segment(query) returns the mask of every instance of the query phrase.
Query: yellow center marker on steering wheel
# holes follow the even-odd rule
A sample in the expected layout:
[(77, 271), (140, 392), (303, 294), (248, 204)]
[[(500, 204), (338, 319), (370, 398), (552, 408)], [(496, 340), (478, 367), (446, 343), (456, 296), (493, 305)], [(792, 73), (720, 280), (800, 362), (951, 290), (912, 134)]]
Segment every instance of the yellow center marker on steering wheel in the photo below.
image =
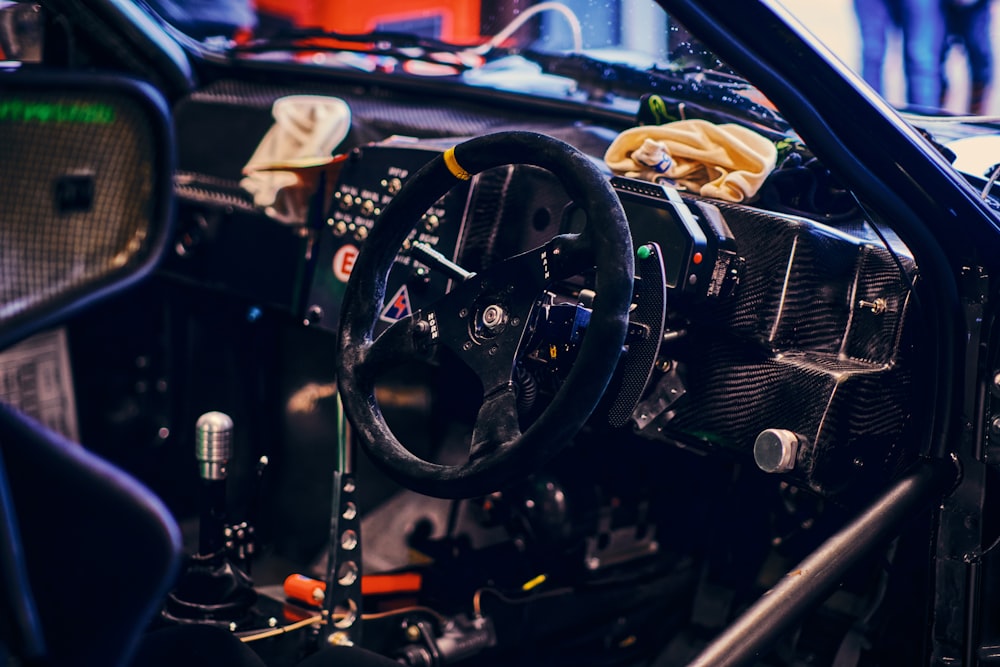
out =
[(451, 173), (457, 178), (461, 180), (468, 180), (471, 178), (471, 174), (460, 166), (455, 156), (455, 150), (453, 146), (444, 151), (443, 158), (446, 166)]

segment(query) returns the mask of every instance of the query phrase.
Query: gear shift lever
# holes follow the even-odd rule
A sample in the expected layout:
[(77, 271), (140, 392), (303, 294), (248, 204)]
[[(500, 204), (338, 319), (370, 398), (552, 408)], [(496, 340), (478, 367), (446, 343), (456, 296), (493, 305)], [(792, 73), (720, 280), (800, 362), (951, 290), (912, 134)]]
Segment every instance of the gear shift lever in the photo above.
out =
[(197, 420), (195, 433), (196, 449), (195, 453), (201, 482), (201, 504), (198, 552), (189, 558), (174, 590), (168, 595), (163, 617), (178, 622), (203, 622), (229, 625), (242, 620), (257, 599), (249, 576), (233, 563), (226, 552), (225, 535), (227, 466), (232, 455), (233, 441), (233, 420), (222, 412), (207, 412)]
[(203, 557), (221, 556), (225, 543), (224, 537), (226, 514), (226, 478), (228, 473), (227, 466), (232, 453), (233, 420), (226, 413), (212, 411), (204, 414), (197, 420), (195, 437), (196, 455), (198, 462), (199, 476), (202, 480), (198, 554)]

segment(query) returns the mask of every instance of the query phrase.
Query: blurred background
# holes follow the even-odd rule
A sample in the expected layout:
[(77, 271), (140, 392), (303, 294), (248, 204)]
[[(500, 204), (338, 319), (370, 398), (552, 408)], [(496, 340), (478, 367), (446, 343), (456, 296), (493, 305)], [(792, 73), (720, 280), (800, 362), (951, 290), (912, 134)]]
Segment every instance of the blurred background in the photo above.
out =
[[(781, 4), (799, 19), (808, 29), (828, 46), (843, 62), (856, 71), (860, 72), (861, 43), (854, 0), (778, 0)], [(953, 48), (945, 63), (945, 74), (949, 83), (944, 106), (947, 111), (960, 114), (967, 112), (970, 87), (970, 77), (962, 48)], [(896, 107), (904, 106), (906, 97), (899, 35), (895, 34), (890, 37), (884, 72), (885, 98)], [(990, 43), (1000, 50), (1000, 22), (997, 18), (997, 0), (990, 0), (991, 8), (989, 26)], [(1000, 86), (995, 81), (989, 90), (984, 112), (991, 115), (1000, 114)]]

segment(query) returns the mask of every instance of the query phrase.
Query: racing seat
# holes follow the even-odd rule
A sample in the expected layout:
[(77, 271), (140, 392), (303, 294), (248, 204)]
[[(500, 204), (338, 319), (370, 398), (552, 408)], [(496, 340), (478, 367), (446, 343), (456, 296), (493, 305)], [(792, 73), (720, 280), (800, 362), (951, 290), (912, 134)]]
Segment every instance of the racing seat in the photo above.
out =
[(28, 664), (63, 665), (124, 665), (172, 583), (179, 562), (180, 534), (172, 516), (155, 496), (128, 475), (79, 446), (8, 406), (0, 406), (0, 543), (4, 617), (17, 620), (14, 628), (5, 628), (4, 644)]

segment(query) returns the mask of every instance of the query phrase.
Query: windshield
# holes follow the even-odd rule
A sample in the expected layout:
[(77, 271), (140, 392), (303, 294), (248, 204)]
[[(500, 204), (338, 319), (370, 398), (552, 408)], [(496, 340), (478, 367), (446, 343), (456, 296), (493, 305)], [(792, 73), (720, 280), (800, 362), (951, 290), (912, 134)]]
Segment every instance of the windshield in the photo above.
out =
[[(370, 6), (365, 3), (286, 2), (282, 0), (215, 0), (206, 3), (181, 0), (138, 0), (138, 4), (183, 43), (203, 55), (245, 62), (275, 63), (403, 77), (430, 78), (539, 96), (582, 100), (634, 112), (638, 94), (628, 94), (629, 87), (648, 89), (648, 81), (630, 81), (629, 71), (669, 74), (711, 73), (717, 83), (735, 84), (734, 72), (697, 43), (684, 28), (650, 0), (571, 0), (566, 2), (510, 0), (449, 0), (425, 2), (399, 1)], [(10, 59), (27, 59), (25, 25), (32, 17), (29, 3), (0, 3), (8, 10), (7, 40), (0, 36), (0, 47)], [(619, 69), (603, 69), (594, 63), (610, 64)], [(761, 98), (745, 88), (749, 97)]]
[[(280, 43), (303, 31), (335, 32), (346, 36), (379, 33), (410, 36), (473, 48), (475, 56), (485, 56), (495, 49), (567, 54), (583, 52), (594, 57), (646, 67), (729, 69), (694, 42), (689, 33), (654, 3), (647, 0), (568, 0), (560, 2), (517, 0), (438, 0), (415, 2), (398, 0), (371, 6), (361, 3), (266, 0), (219, 0), (209, 3), (180, 0), (145, 0), (150, 9), (195, 39), (210, 41), (234, 39), (248, 50), (267, 51), (273, 58)], [(898, 4), (882, 0), (778, 0), (780, 4), (893, 106), (911, 111), (985, 115), (998, 112), (997, 93), (993, 87), (993, 47), (1000, 28), (994, 27), (989, 0), (957, 0), (909, 3), (905, 13)], [(374, 55), (369, 48), (363, 56), (299, 53), (297, 58), (333, 66), (367, 69), (396, 69), (425, 76), (448, 75), (450, 62), (418, 63), (396, 49)], [(510, 61), (468, 78), (479, 84), (510, 86), (512, 78), (535, 93), (563, 92), (572, 82), (526, 80), (527, 63)], [(464, 52), (457, 65), (478, 68), (485, 62)], [(290, 46), (304, 50), (302, 42)]]
[[(184, 3), (173, 0), (141, 0), (149, 11), (191, 40), (209, 58), (260, 66), (299, 67), (438, 82), (581, 104), (628, 116), (639, 114), (643, 95), (654, 94), (693, 106), (694, 110), (713, 107), (716, 120), (736, 120), (784, 135), (788, 128), (766, 98), (694, 38), (681, 24), (651, 0), (583, 0), (528, 2), (521, 0), (449, 0), (425, 2), (399, 1), (386, 4), (290, 2), (282, 0), (218, 0), (213, 3)], [(658, 122), (682, 119), (689, 114), (675, 106), (648, 120)]]
[[(630, 106), (627, 78), (620, 70), (589, 70), (583, 63), (609, 63), (636, 71), (688, 75), (686, 82), (737, 83), (737, 72), (700, 45), (685, 28), (651, 0), (394, 0), (377, 4), (296, 0), (136, 0), (137, 4), (194, 49), (245, 61), (270, 61), (400, 76), (446, 78), (465, 84), (559, 98), (579, 98), (593, 104)], [(992, 47), (1000, 27), (995, 27), (988, 0), (909, 3), (916, 7), (927, 4), (927, 11), (907, 8), (906, 13), (887, 0), (780, 0), (776, 2), (893, 106), (907, 112), (988, 115), (1000, 109), (994, 85)], [(40, 57), (40, 41), (32, 36), (41, 29), (35, 3), (0, 0), (0, 59), (29, 61)], [(744, 84), (739, 95), (769, 106), (761, 95)], [(603, 78), (601, 87), (588, 79)]]
[[(763, 96), (738, 79), (738, 73), (697, 42), (689, 32), (652, 0), (570, 0), (534, 2), (530, 0), (395, 0), (378, 4), (292, 0), (137, 0), (137, 4), (192, 49), (243, 61), (263, 61), (400, 76), (449, 79), (464, 84), (539, 96), (581, 100), (634, 113), (639, 94), (630, 90), (628, 71), (651, 72), (661, 76), (682, 75), (686, 88), (703, 83), (729, 86), (726, 91), (707, 91), (742, 103), (743, 97), (769, 107)], [(935, 27), (936, 51), (943, 53), (940, 67), (933, 70), (934, 88), (921, 92), (906, 73), (915, 67), (907, 58), (899, 16), (875, 16), (884, 0), (839, 0), (822, 4), (803, 0), (779, 0), (782, 6), (897, 108), (910, 110), (987, 113), (992, 105), (992, 61), (989, 46), (990, 14), (979, 11), (962, 19), (979, 27), (975, 36), (988, 40), (978, 49), (972, 35), (954, 35), (943, 14), (928, 19)], [(41, 27), (35, 3), (0, 1), (0, 58), (28, 61), (40, 57), (39, 40), (31, 37)], [(761, 109), (751, 108), (751, 117), (767, 116)], [(615, 69), (599, 69), (595, 63), (615, 65)], [(989, 9), (989, 3), (981, 0), (972, 5)], [(645, 79), (633, 87), (650, 89)], [(964, 58), (971, 64), (963, 71)]]
[[(270, 70), (266, 76), (305, 75), (406, 85), (423, 95), (452, 99), (463, 97), (512, 102), (541, 103), (624, 124), (656, 125), (695, 118), (715, 123), (735, 123), (757, 131), (780, 146), (802, 145), (797, 129), (784, 119), (794, 99), (780, 109), (741, 72), (751, 61), (726, 62), (703, 45), (683, 24), (652, 0), (395, 0), (375, 4), (302, 0), (114, 0), (131, 21), (139, 21), (166, 32), (180, 77), (187, 77), (189, 56), (197, 69), (208, 63), (216, 76), (234, 67), (247, 71)], [(991, 118), (964, 114), (989, 112), (994, 104), (993, 86), (973, 82), (960, 59), (975, 52), (948, 38), (949, 49), (934, 87), (917, 100), (898, 15), (881, 26), (872, 26), (874, 8), (884, 0), (773, 0), (772, 5), (786, 21), (827, 47), (827, 53), (857, 73), (850, 85), (870, 86), (926, 136), (932, 137), (959, 172), (983, 192), (996, 171)], [(44, 36), (62, 40), (58, 26), (46, 26), (39, 3), (0, 1), (0, 60), (31, 62), (42, 59)], [(992, 73), (980, 62), (979, 79)], [(944, 35), (941, 17), (930, 20)], [(947, 122), (956, 116), (967, 122), (961, 125)], [(872, 39), (876, 27), (883, 40)]]
[[(324, 73), (413, 83), (416, 89), (445, 86), (444, 95), (494, 95), (582, 107), (614, 119), (654, 125), (696, 117), (716, 123), (736, 122), (778, 142), (799, 142), (799, 136), (773, 103), (742, 75), (739, 63), (725, 63), (653, 0), (393, 0), (376, 4), (298, 0), (123, 0), (133, 14), (159, 25), (194, 58), (219, 66)], [(829, 55), (857, 73), (852, 84), (869, 86), (922, 132), (950, 148), (945, 154), (962, 173), (984, 181), (993, 174), (992, 143), (984, 148), (978, 135), (994, 134), (987, 115), (994, 105), (991, 53), (970, 35), (959, 36), (941, 14), (925, 18), (933, 29), (936, 67), (916, 76), (926, 44), (907, 37), (900, 15), (887, 16), (878, 26), (875, 12), (883, 0), (774, 0), (784, 17), (827, 47)], [(42, 21), (37, 3), (0, 1), (0, 59), (28, 61), (41, 59)], [(965, 17), (992, 32), (991, 14)], [(939, 123), (957, 116), (968, 122), (961, 126)], [(990, 4), (980, 0), (965, 8), (971, 11)]]

